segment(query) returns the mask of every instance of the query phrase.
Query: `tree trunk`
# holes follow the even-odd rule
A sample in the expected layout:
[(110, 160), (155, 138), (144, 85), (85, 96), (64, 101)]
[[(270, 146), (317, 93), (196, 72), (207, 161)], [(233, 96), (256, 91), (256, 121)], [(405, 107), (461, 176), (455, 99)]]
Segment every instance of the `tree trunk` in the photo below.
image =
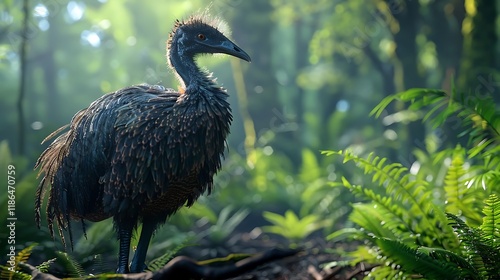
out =
[(464, 37), (463, 56), (459, 77), (458, 90), (461, 92), (473, 94), (481, 96), (487, 93), (492, 96), (497, 104), (500, 104), (500, 94), (499, 90), (496, 86), (497, 83), (495, 79), (496, 53), (497, 37), (495, 29), (495, 24), (497, 15), (496, 6), (496, 1), (482, 0), (466, 0), (465, 4), (467, 15), (463, 22), (462, 29)]
[[(425, 82), (422, 78), (418, 71), (418, 51), (416, 39), (420, 22), (420, 3), (417, 1), (406, 1), (398, 7), (393, 7), (393, 15), (399, 23), (400, 29), (394, 36), (394, 40), (396, 45), (396, 55), (401, 62), (403, 75), (403, 88), (404, 90), (416, 87), (421, 87), (425, 86)], [(418, 121), (409, 123), (407, 127), (399, 130), (400, 139), (406, 139), (406, 145), (401, 147), (398, 161), (408, 166), (412, 164), (415, 160), (412, 154), (413, 148), (425, 149), (424, 138), (425, 140), (425, 128), (421, 122)]]

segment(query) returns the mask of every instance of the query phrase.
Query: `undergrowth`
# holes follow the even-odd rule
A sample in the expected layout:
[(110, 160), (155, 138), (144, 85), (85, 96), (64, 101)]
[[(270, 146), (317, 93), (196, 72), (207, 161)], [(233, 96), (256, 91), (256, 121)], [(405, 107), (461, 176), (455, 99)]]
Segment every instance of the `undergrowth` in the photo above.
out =
[(364, 172), (366, 178), (361, 185), (351, 183), (352, 179), (343, 177), (331, 185), (347, 187), (360, 200), (352, 205), (353, 210), (348, 219), (357, 226), (336, 231), (327, 237), (333, 241), (349, 239), (364, 241), (353, 251), (347, 254), (349, 261), (352, 265), (362, 262), (374, 265), (366, 279), (498, 279), (500, 275), (500, 200), (498, 196), (500, 172), (500, 115), (496, 110), (495, 105), (490, 96), (476, 96), (458, 93), (454, 89), (449, 93), (440, 90), (412, 89), (384, 99), (371, 113), (378, 118), (389, 104), (396, 100), (410, 103), (409, 110), (424, 111), (423, 120), (434, 130), (453, 123), (460, 123), (462, 128), (457, 135), (469, 137), (467, 147), (458, 146), (435, 151), (415, 150), (416, 162), (409, 168), (400, 163), (390, 163), (388, 159), (374, 154), (359, 155), (348, 149), (340, 151), (324, 151), (324, 155), (339, 157), (346, 163), (351, 162)]

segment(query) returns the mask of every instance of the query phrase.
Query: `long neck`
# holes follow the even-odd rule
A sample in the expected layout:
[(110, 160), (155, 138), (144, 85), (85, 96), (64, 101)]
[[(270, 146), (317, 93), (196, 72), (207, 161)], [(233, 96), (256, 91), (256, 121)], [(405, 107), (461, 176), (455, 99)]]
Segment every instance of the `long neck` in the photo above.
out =
[(177, 75), (183, 89), (185, 89), (190, 85), (204, 80), (204, 73), (200, 71), (196, 64), (192, 55), (185, 53), (176, 41), (177, 40), (173, 40), (170, 46), (168, 54), (168, 58), (170, 66)]

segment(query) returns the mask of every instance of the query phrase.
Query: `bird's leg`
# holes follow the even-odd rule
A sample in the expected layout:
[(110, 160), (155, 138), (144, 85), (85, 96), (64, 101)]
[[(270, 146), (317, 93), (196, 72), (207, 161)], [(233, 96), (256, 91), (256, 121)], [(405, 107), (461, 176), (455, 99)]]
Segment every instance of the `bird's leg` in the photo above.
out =
[(117, 273), (124, 274), (129, 272), (128, 264), (129, 260), (130, 243), (131, 239), (132, 232), (133, 226), (131, 226), (127, 224), (126, 224), (119, 227), (119, 239), (120, 243), (119, 252), (119, 257)]
[(136, 273), (144, 271), (146, 268), (145, 261), (147, 252), (152, 234), (156, 226), (156, 222), (149, 220), (145, 219), (144, 218), (140, 237), (130, 268), (131, 272)]

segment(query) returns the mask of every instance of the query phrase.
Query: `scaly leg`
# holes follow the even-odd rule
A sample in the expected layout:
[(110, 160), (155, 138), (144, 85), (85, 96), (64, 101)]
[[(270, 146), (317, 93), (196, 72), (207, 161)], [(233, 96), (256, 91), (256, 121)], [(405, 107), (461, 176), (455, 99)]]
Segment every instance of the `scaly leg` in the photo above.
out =
[(128, 225), (124, 225), (119, 227), (119, 239), (120, 243), (119, 252), (119, 257), (117, 273), (124, 274), (129, 273), (129, 269), (128, 266), (129, 258), (130, 244), (133, 226)]
[(146, 268), (145, 261), (147, 252), (152, 234), (157, 224), (156, 222), (150, 220), (144, 219), (143, 222), (142, 229), (140, 237), (137, 248), (133, 257), (130, 269), (132, 273), (138, 273), (144, 271)]

